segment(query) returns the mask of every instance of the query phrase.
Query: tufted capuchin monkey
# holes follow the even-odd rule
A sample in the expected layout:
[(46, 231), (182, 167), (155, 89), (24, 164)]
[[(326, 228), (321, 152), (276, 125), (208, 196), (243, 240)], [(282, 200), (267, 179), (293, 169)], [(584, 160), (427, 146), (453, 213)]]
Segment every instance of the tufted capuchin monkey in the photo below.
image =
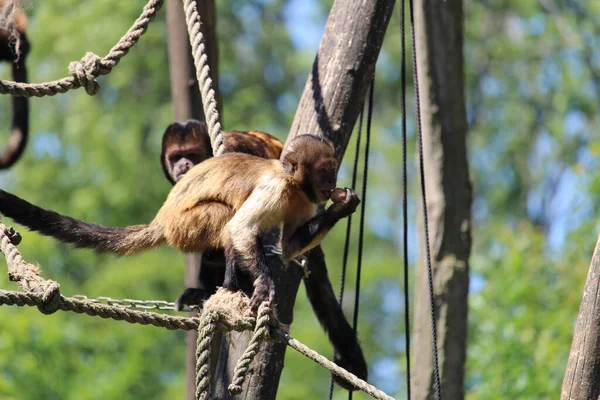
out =
[[(166, 178), (174, 185), (190, 168), (213, 156), (207, 125), (203, 122), (196, 120), (189, 120), (183, 123), (175, 122), (167, 127), (162, 138), (161, 165)], [(225, 266), (223, 250), (206, 251), (202, 253), (202, 260), (199, 278), (202, 288), (187, 288), (176, 301), (176, 309), (181, 310), (186, 305), (199, 305), (210, 296), (216, 292), (217, 287), (223, 285)], [(262, 158), (279, 159), (283, 147), (283, 143), (268, 133), (257, 131), (222, 131), (223, 137), (225, 152), (239, 152), (254, 155)]]
[[(6, 19), (0, 29), (0, 61), (4, 61), (11, 64), (13, 80), (17, 82), (27, 82), (27, 70), (25, 61), (30, 49), (30, 45), (25, 32), (27, 25), (27, 17), (22, 9), (18, 8), (4, 16)], [(7, 145), (4, 151), (0, 156), (0, 169), (6, 169), (12, 166), (21, 157), (27, 144), (29, 127), (29, 101), (27, 97), (17, 96), (12, 96), (12, 109), (11, 134)], [(0, 9), (7, 6), (6, 0), (0, 0)]]
[(101, 253), (110, 252), (124, 255), (136, 253), (166, 244), (186, 252), (199, 252), (216, 249), (225, 249), (226, 267), (223, 287), (232, 290), (241, 289), (251, 297), (250, 306), (254, 312), (263, 301), (276, 302), (275, 287), (262, 245), (262, 234), (268, 229), (282, 227), (281, 243), (284, 261), (288, 261), (317, 245), (336, 222), (354, 212), (360, 201), (352, 190), (346, 189), (326, 211), (318, 213), (318, 205), (328, 201), (336, 184), (337, 164), (332, 143), (325, 138), (313, 135), (300, 135), (292, 140), (281, 156), (281, 160), (269, 160), (242, 153), (231, 153), (209, 159), (195, 166), (178, 181), (150, 224), (115, 228), (85, 222), (37, 207), (16, 196), (0, 190), (0, 213), (33, 230), (81, 248), (91, 248)]
[[(195, 165), (213, 156), (213, 154), (207, 127), (205, 123), (195, 120), (189, 120), (184, 123), (174, 122), (167, 127), (162, 138), (161, 164), (165, 177), (174, 185), (185, 173)], [(249, 154), (268, 159), (279, 159), (283, 147), (283, 143), (268, 133), (257, 131), (222, 131), (225, 152), (236, 152)]]
[[(326, 332), (335, 351), (334, 362), (365, 380), (369, 376), (365, 359), (356, 335), (347, 320), (335, 296), (325, 265), (317, 255), (323, 252), (318, 245), (309, 256), (310, 274), (304, 280), (307, 294), (316, 316)], [(201, 162), (212, 156), (207, 124), (194, 120), (183, 123), (176, 122), (168, 126), (163, 135), (162, 143), (161, 164), (166, 177), (170, 182), (174, 183), (197, 162)], [(214, 250), (203, 253), (199, 278), (202, 288), (187, 288), (177, 300), (176, 307), (181, 310), (185, 304), (192, 305), (199, 305), (214, 293), (218, 286), (223, 286), (225, 267), (223, 250)], [(266, 158), (278, 159), (284, 145), (272, 135), (258, 131), (223, 131), (225, 152), (243, 152)], [(349, 390), (355, 389), (343, 380), (336, 378), (336, 383)], [(178, 163), (185, 163), (181, 168)]]

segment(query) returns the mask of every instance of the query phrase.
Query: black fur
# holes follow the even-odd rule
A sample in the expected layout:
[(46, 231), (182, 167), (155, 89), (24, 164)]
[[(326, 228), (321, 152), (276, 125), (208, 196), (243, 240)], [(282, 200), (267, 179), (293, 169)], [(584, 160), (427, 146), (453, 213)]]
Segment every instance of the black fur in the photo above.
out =
[(5, 191), (0, 190), (0, 213), (16, 222), (44, 235), (53, 237), (63, 242), (72, 244), (79, 248), (90, 248), (100, 252), (110, 252), (115, 251), (121, 241), (132, 233), (141, 231), (146, 226), (133, 226), (125, 228), (115, 228), (89, 223), (48, 210), (43, 209)]

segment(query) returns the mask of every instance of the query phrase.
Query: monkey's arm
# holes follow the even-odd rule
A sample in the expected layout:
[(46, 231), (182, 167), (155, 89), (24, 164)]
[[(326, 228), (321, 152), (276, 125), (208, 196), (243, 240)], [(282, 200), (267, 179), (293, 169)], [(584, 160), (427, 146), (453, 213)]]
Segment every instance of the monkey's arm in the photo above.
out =
[[(304, 280), (306, 292), (315, 313), (320, 323), (326, 332), (335, 351), (334, 362), (363, 380), (367, 380), (368, 374), (368, 368), (361, 348), (357, 338), (346, 318), (335, 296), (328, 274), (322, 249), (318, 245), (308, 253), (308, 264), (310, 268), (310, 274)], [(353, 389), (345, 381), (334, 377), (339, 385), (349, 390)]]
[(287, 232), (285, 225), (282, 240), (283, 257), (284, 261), (288, 261), (298, 256), (311, 249), (320, 243), (328, 232), (339, 220), (352, 214), (356, 209), (360, 201), (355, 192), (350, 189), (346, 189), (347, 194), (345, 198), (333, 203), (325, 212), (317, 215), (304, 224), (297, 228), (293, 233)]

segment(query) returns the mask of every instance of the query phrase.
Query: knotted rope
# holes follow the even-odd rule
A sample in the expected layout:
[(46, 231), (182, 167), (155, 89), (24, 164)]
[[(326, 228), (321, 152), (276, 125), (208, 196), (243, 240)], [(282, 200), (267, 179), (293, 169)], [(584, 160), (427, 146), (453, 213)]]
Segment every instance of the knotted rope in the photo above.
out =
[(101, 58), (93, 53), (87, 53), (81, 60), (70, 63), (68, 70), (72, 76), (53, 81), (37, 84), (30, 84), (4, 80), (0, 80), (0, 94), (8, 94), (32, 97), (52, 96), (58, 93), (64, 93), (72, 89), (83, 87), (89, 95), (95, 95), (100, 88), (96, 78), (101, 75), (106, 75), (111, 71), (138, 41), (141, 36), (145, 33), (150, 22), (152, 22), (163, 4), (164, 0), (150, 0), (143, 9), (141, 14), (126, 33), (105, 57)]

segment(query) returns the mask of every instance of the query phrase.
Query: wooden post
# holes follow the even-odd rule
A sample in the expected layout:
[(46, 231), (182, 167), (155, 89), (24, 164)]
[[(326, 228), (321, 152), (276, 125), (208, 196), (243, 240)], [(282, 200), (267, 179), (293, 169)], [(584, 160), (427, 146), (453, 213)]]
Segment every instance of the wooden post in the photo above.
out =
[[(168, 42), (171, 89), (174, 111), (174, 117), (176, 121), (185, 121), (189, 119), (204, 120), (203, 109), (188, 36), (182, 0), (169, 0), (166, 5), (167, 11)], [(216, 39), (215, 5), (214, 0), (197, 2), (202, 21), (202, 31), (206, 40), (208, 61), (210, 66), (214, 89), (218, 100), (217, 74), (218, 58)], [(195, 400), (195, 383), (196, 363), (195, 357), (197, 332), (191, 331), (186, 333), (186, 389), (185, 400)], [(186, 266), (185, 287), (199, 287), (200, 254), (185, 254)], [(213, 358), (214, 362), (211, 368), (214, 374), (219, 346), (220, 335), (215, 335), (213, 351)]]
[[(434, 306), (437, 325), (437, 345), (440, 373), (442, 398), (457, 400), (464, 399), (464, 368), (466, 356), (467, 322), (467, 305), (469, 282), (469, 257), (471, 249), (471, 211), (472, 189), (469, 175), (466, 143), (467, 127), (464, 94), (463, 39), (463, 15), (462, 0), (416, 0), (414, 9), (420, 99), (430, 244), (435, 300)], [(414, 364), (411, 387), (414, 400), (434, 399), (433, 356), (427, 265), (425, 261), (424, 232), (421, 216), (420, 221), (420, 254), (416, 271), (414, 345)]]
[(583, 293), (583, 296), (576, 325), (561, 392), (561, 400), (595, 400), (599, 398), (600, 392), (600, 235), (595, 247)]
[[(373, 78), (375, 65), (394, 5), (395, 0), (336, 0), (332, 7), (313, 67), (303, 92), (287, 141), (300, 134), (308, 132), (326, 136), (334, 142), (338, 159), (342, 159), (353, 128)], [(233, 368), (247, 345), (249, 334), (228, 333), (230, 344), (221, 355), (215, 387), (215, 398), (257, 399), (266, 400), (275, 399), (283, 364), (285, 345), (278, 343), (263, 343), (252, 365), (243, 387), (243, 393), (237, 396), (229, 396), (227, 386), (231, 381)], [(273, 270), (275, 282), (280, 298), (277, 308), (278, 316), (282, 323), (291, 324), (293, 317), (293, 307), (302, 275), (300, 268), (286, 267), (271, 258), (269, 262)]]

